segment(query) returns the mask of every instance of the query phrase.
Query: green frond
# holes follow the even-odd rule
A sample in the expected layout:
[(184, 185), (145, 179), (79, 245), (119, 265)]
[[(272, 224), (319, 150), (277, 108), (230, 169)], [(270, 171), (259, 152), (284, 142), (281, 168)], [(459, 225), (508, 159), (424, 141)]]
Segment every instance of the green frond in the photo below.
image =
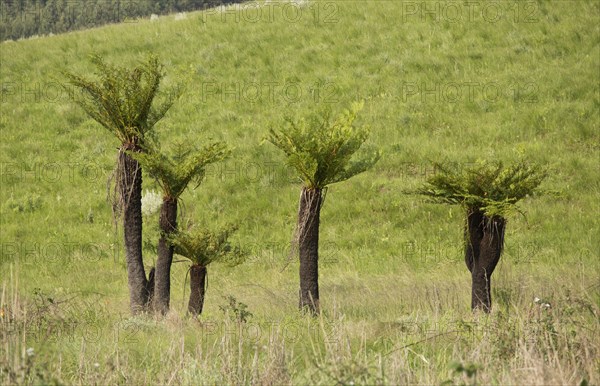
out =
[(330, 184), (343, 181), (367, 170), (379, 160), (381, 154), (377, 151), (364, 152), (358, 158), (354, 158), (357, 153), (369, 136), (369, 130), (365, 128), (358, 128), (353, 125), (358, 113), (364, 107), (362, 102), (353, 104), (350, 110), (346, 110), (333, 119), (330, 111), (326, 110), (319, 115), (297, 121), (289, 118), (285, 120), (286, 127), (280, 131), (271, 129), (267, 140), (284, 152), (287, 158), (287, 163), (296, 170), (306, 186), (310, 188), (322, 188)]
[(547, 176), (547, 172), (540, 166), (522, 161), (505, 167), (501, 162), (478, 161), (474, 164), (464, 167), (448, 163), (441, 163), (435, 164), (436, 173), (428, 179), (425, 185), (413, 192), (428, 197), (434, 202), (453, 204), (458, 204), (468, 208), (481, 210), (488, 216), (497, 216), (504, 217), (514, 211), (518, 211), (517, 203), (525, 197), (536, 195), (540, 193), (539, 186)]
[(196, 228), (189, 231), (180, 231), (170, 236), (170, 241), (174, 247), (175, 253), (187, 258), (194, 263), (202, 266), (206, 266), (213, 262), (222, 262), (232, 266), (238, 265), (244, 261), (246, 253), (237, 247), (232, 247), (228, 239), (238, 228), (231, 225), (217, 232), (211, 231), (205, 228)]
[(194, 149), (188, 146), (182, 145), (176, 146), (176, 150), (174, 154), (168, 155), (156, 147), (146, 147), (144, 153), (136, 152), (128, 152), (132, 157), (139, 161), (145, 171), (147, 171), (151, 177), (155, 179), (162, 190), (164, 195), (173, 198), (178, 198), (192, 181), (199, 185), (205, 176), (206, 167), (210, 164), (221, 161), (230, 154), (230, 150), (227, 145), (221, 142), (216, 142), (199, 149)]
[[(66, 83), (62, 85), (69, 93), (70, 98), (84, 110), (86, 114), (96, 121), (117, 137), (123, 143), (131, 143), (135, 141), (143, 141), (144, 137), (167, 112), (179, 95), (180, 89), (167, 93), (166, 98), (160, 102), (155, 99), (159, 94), (160, 83), (164, 76), (164, 69), (158, 58), (154, 55), (150, 55), (147, 61), (131, 69), (111, 65), (105, 62), (101, 56), (95, 55), (90, 59), (96, 68), (95, 77), (91, 79), (71, 73), (65, 72)], [(73, 91), (70, 87), (74, 87), (78, 91)]]

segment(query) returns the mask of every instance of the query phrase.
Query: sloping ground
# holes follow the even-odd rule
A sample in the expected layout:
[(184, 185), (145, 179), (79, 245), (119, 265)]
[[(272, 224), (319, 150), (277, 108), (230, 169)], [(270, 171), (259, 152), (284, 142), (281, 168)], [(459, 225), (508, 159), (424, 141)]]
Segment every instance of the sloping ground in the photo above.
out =
[[(599, 242), (598, 197), (600, 190), (599, 151), (600, 5), (596, 2), (526, 2), (460, 3), (305, 1), (256, 3), (189, 14), (186, 20), (143, 21), (0, 45), (1, 116), (0, 262), (3, 315), (2, 366), (23, 377), (27, 369), (47, 381), (53, 378), (69, 383), (159, 382), (208, 383), (430, 383), (470, 381), (466, 372), (454, 371), (449, 363), (478, 364), (477, 381), (487, 383), (598, 383)], [(203, 185), (184, 196), (184, 219), (211, 226), (228, 222), (241, 224), (237, 242), (251, 251), (249, 262), (236, 268), (211, 267), (205, 315), (202, 324), (184, 317), (186, 263), (176, 263), (173, 275), (173, 314), (165, 321), (129, 319), (122, 239), (113, 226), (105, 188), (116, 157), (117, 142), (70, 103), (59, 85), (62, 70), (84, 73), (92, 68), (86, 57), (95, 52), (118, 64), (135, 63), (156, 51), (166, 64), (167, 84), (183, 81), (188, 90), (159, 127), (163, 143), (224, 139), (237, 148), (232, 159), (210, 170)], [(337, 110), (358, 99), (367, 100), (360, 121), (373, 129), (369, 145), (380, 147), (385, 155), (372, 171), (330, 188), (322, 215), (321, 246), (321, 294), (325, 316), (314, 322), (297, 315), (297, 263), (287, 261), (289, 242), (295, 222), (299, 185), (277, 151), (262, 141), (269, 127), (281, 124), (284, 115), (303, 116), (327, 106)], [(527, 215), (510, 218), (504, 255), (494, 277), (494, 313), (488, 318), (472, 316), (469, 310), (469, 278), (462, 259), (462, 211), (433, 205), (401, 193), (434, 172), (431, 162), (446, 159), (467, 164), (478, 158), (512, 160), (522, 156), (549, 166), (553, 172), (545, 187), (560, 193), (522, 203)], [(220, 310), (231, 294), (254, 314), (244, 326), (232, 322)], [(152, 266), (155, 216), (146, 218), (146, 262)], [(144, 189), (155, 189), (147, 176)]]

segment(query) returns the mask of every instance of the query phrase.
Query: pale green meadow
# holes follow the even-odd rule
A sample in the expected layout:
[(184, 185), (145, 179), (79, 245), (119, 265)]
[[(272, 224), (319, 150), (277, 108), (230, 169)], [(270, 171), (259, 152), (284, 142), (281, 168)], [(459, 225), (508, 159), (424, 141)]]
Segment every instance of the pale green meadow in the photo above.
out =
[[(64, 34), (0, 43), (0, 175), (0, 384), (438, 384), (599, 384), (600, 380), (600, 2), (591, 1), (458, 2), (307, 0), (292, 2), (257, 2), (187, 14), (186, 18), (166, 16)], [(167, 317), (130, 316), (122, 232), (114, 223), (106, 192), (120, 143), (79, 109), (59, 86), (65, 70), (85, 75), (94, 68), (88, 59), (94, 53), (117, 65), (137, 64), (154, 51), (166, 66), (165, 87), (184, 82), (187, 89), (156, 129), (164, 146), (222, 140), (234, 147), (231, 158), (210, 168), (202, 185), (183, 194), (179, 223), (216, 227), (229, 223), (240, 224), (233, 242), (249, 252), (246, 262), (238, 266), (210, 265), (205, 310), (198, 320), (186, 316), (188, 262), (177, 256), (172, 273), (171, 310)], [(366, 101), (357, 123), (372, 128), (366, 146), (380, 149), (383, 157), (371, 170), (329, 188), (321, 215), (320, 250), (321, 315), (315, 319), (298, 312), (298, 260), (289, 250), (297, 216), (300, 183), (276, 147), (264, 141), (269, 129), (281, 125), (285, 116), (303, 117), (328, 106), (337, 112), (357, 100)], [(472, 314), (470, 307), (470, 277), (463, 258), (464, 209), (434, 204), (404, 192), (419, 186), (434, 172), (433, 163), (444, 160), (467, 164), (479, 159), (513, 161), (522, 157), (550, 168), (543, 188), (552, 193), (520, 203), (524, 214), (509, 217), (504, 253), (493, 277), (491, 314)], [(145, 174), (144, 259), (147, 270), (156, 260), (157, 185)]]

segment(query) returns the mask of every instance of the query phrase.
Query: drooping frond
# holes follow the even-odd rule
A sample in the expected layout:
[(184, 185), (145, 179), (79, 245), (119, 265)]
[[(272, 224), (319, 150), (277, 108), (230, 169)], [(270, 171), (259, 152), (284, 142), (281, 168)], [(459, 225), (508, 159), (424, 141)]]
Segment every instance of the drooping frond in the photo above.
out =
[(541, 166), (521, 161), (505, 167), (501, 162), (492, 162), (478, 161), (477, 163), (464, 167), (454, 164), (435, 164), (436, 173), (428, 179), (426, 184), (415, 192), (428, 197), (435, 202), (463, 205), (468, 208), (481, 210), (488, 216), (497, 216), (504, 217), (512, 211), (518, 210), (517, 203), (524, 198), (540, 193), (539, 187), (548, 174)]
[(183, 145), (176, 147), (176, 152), (172, 155), (167, 155), (159, 149), (147, 147), (145, 153), (138, 153), (130, 152), (131, 156), (138, 160), (146, 171), (155, 179), (161, 188), (164, 195), (173, 198), (178, 198), (192, 181), (199, 185), (204, 178), (207, 165), (223, 160), (229, 155), (230, 149), (223, 143), (217, 142), (198, 149), (192, 149)]
[(202, 266), (206, 266), (211, 263), (217, 261), (226, 263), (232, 266), (240, 264), (244, 259), (246, 255), (239, 247), (232, 247), (228, 239), (237, 229), (235, 226), (229, 226), (217, 232), (213, 232), (207, 229), (197, 227), (189, 231), (179, 231), (170, 237), (170, 241), (174, 247), (175, 253), (187, 258), (194, 263)]
[(111, 65), (105, 62), (103, 58), (97, 55), (92, 57), (92, 62), (96, 67), (95, 78), (93, 79), (70, 73), (63, 73), (67, 80), (64, 86), (72, 100), (81, 107), (92, 118), (112, 133), (123, 143), (130, 143), (134, 141), (142, 141), (145, 136), (166, 113), (179, 95), (180, 88), (170, 91), (161, 102), (155, 101), (159, 91), (160, 83), (164, 76), (163, 66), (155, 55), (151, 55), (147, 61), (131, 69)]
[(288, 164), (296, 170), (308, 188), (322, 188), (330, 184), (346, 180), (357, 174), (364, 172), (376, 163), (381, 155), (378, 151), (364, 152), (359, 158), (354, 157), (369, 136), (369, 130), (352, 126), (358, 113), (362, 109), (363, 103), (355, 103), (350, 110), (346, 110), (333, 120), (329, 111), (309, 120), (295, 121), (291, 119), (286, 119), (286, 127), (280, 131), (271, 129), (267, 140), (275, 145), (286, 154)]

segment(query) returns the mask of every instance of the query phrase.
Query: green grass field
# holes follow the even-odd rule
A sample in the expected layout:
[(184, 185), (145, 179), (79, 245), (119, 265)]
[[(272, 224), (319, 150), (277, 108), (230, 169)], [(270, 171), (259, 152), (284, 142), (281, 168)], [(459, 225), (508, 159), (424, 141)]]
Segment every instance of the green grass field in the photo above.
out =
[[(600, 3), (594, 1), (444, 2), (322, 0), (295, 2), (262, 2), (189, 14), (183, 21), (170, 16), (78, 32), (0, 44), (0, 150), (1, 179), (0, 204), (0, 383), (42, 384), (442, 384), (600, 384)], [(241, 224), (234, 241), (251, 252), (247, 262), (237, 267), (210, 266), (205, 311), (198, 321), (186, 316), (188, 262), (174, 263), (170, 314), (164, 318), (130, 317), (122, 234), (113, 221), (105, 190), (116, 159), (118, 141), (74, 106), (59, 85), (62, 71), (85, 73), (94, 69), (87, 57), (95, 52), (118, 65), (138, 63), (150, 52), (158, 53), (167, 68), (166, 86), (184, 81), (186, 91), (157, 129), (162, 142), (173, 146), (182, 141), (201, 144), (215, 138), (236, 146), (231, 159), (210, 169), (202, 186), (184, 193), (180, 224), (190, 221), (213, 228), (228, 222)], [(380, 147), (384, 156), (372, 170), (329, 188), (321, 219), (320, 276), (322, 315), (315, 319), (298, 313), (298, 262), (288, 254), (296, 219), (300, 185), (276, 148), (263, 141), (270, 127), (280, 126), (285, 115), (301, 117), (328, 106), (337, 111), (360, 99), (366, 100), (359, 122), (372, 128), (368, 146)], [(445, 160), (467, 164), (479, 158), (511, 162), (521, 156), (547, 166), (552, 172), (542, 188), (559, 193), (522, 202), (526, 217), (515, 215), (509, 219), (504, 253), (493, 277), (493, 313), (475, 316), (470, 309), (470, 277), (462, 258), (463, 211), (459, 208), (429, 204), (402, 191), (419, 186), (433, 172), (433, 161)], [(145, 217), (145, 267), (155, 264), (156, 214)], [(234, 318), (240, 306), (227, 306), (230, 295), (252, 314), (244, 324)], [(159, 191), (147, 175), (143, 190)]]

